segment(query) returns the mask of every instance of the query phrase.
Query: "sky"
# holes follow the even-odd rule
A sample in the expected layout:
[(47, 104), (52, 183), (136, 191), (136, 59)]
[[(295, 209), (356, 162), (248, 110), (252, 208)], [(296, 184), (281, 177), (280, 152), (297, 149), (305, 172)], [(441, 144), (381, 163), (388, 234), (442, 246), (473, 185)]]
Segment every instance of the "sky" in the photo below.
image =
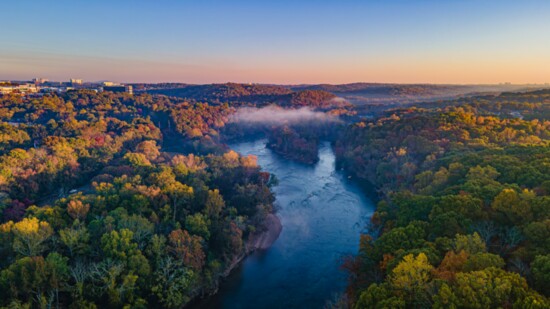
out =
[(57, 80), (80, 78), (88, 81), (218, 83), (227, 82), (246, 82), (287, 84), (368, 82), (485, 84), (506, 82), (517, 83), (550, 83), (550, 1), (466, 0), (386, 0), (340, 1), (308, 0), (248, 1), (170, 0), (64, 1), (16, 0), (2, 3), (0, 14), (4, 29), (0, 38), (0, 80), (11, 79), (21, 80), (41, 77)]

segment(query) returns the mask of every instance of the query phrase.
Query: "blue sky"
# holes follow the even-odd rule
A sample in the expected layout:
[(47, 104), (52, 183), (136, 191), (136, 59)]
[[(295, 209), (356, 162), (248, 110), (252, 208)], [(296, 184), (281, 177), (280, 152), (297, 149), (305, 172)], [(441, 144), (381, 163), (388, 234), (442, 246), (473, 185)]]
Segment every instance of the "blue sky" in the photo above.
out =
[(2, 4), (0, 17), (4, 25), (0, 47), (0, 79), (25, 79), (39, 76), (54, 79), (83, 78), (87, 80), (148, 81), (152, 82), (171, 81), (198, 83), (235, 81), (241, 82), (288, 83), (340, 83), (357, 81), (380, 82), (480, 83), (515, 82), (550, 82), (550, 1), (486, 1), (482, 0), (412, 1), (144, 1), (37, 1), (18, 0)]

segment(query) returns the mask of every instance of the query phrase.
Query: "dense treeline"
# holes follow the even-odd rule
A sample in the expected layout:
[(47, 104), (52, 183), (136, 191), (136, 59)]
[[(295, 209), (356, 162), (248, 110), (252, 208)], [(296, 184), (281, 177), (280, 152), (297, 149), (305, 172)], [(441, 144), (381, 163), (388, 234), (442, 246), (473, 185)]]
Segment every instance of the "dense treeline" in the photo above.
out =
[(242, 102), (253, 103), (272, 103), (282, 96), (287, 95), (293, 92), (285, 87), (267, 85), (251, 84), (225, 83), (227, 84), (188, 85), (184, 87), (168, 89), (151, 90), (151, 93), (161, 94), (212, 103)]
[(448, 95), (455, 95), (459, 93), (465, 93), (472, 92), (480, 86), (452, 85), (411, 84), (394, 84), (372, 83), (353, 83), (337, 85), (325, 84), (297, 86), (292, 87), (293, 90), (321, 90), (333, 93), (346, 93), (365, 94), (382, 96), (385, 95), (390, 95), (397, 96), (402, 95), (418, 97), (439, 94), (451, 93)]
[(296, 107), (307, 106), (311, 107), (328, 108), (340, 106), (345, 106), (350, 104), (344, 101), (340, 101), (336, 100), (336, 95), (325, 91), (317, 90), (306, 90), (297, 92), (291, 94), (290, 106)]
[(46, 95), (40, 98), (9, 96), (0, 97), (1, 138), (0, 143), (0, 306), (19, 307), (159, 307), (176, 308), (183, 306), (195, 297), (216, 290), (219, 277), (225, 274), (251, 249), (246, 240), (262, 232), (264, 219), (272, 210), (273, 196), (269, 188), (270, 175), (261, 171), (254, 157), (240, 157), (237, 153), (219, 148), (219, 155), (205, 155), (164, 153), (159, 146), (164, 143), (163, 136), (171, 122), (186, 135), (181, 138), (188, 140), (196, 137), (193, 132), (210, 137), (223, 119), (224, 108), (174, 101), (161, 97), (79, 91), (58, 95)]
[(476, 108), (478, 113), (486, 115), (496, 115), (502, 118), (519, 118), (527, 120), (550, 120), (550, 109), (547, 107), (550, 102), (550, 90), (545, 90), (540, 90), (524, 93), (505, 92), (497, 96), (491, 95), (443, 102), (422, 104), (425, 107), (439, 107), (449, 105), (466, 105)]
[(284, 156), (289, 159), (309, 164), (316, 163), (319, 159), (318, 154), (319, 138), (316, 134), (310, 135), (301, 135), (297, 130), (287, 126), (276, 127), (269, 131), (268, 138), (267, 147)]
[[(545, 92), (522, 94), (504, 94), (499, 97), (464, 99), (442, 108), (435, 106), (431, 109), (410, 108), (391, 111), (386, 117), (358, 123), (348, 128), (334, 146), (340, 163), (350, 173), (375, 185), (379, 190), (381, 198), (368, 230), (361, 238), (359, 255), (345, 264), (351, 272), (348, 296), (354, 308), (494, 308), (498, 307), (531, 308), (549, 308), (549, 302), (550, 236), (550, 123), (545, 116), (550, 109), (550, 102)], [(515, 113), (534, 109), (539, 110), (524, 117)]]
[(228, 103), (232, 106), (247, 105), (263, 106), (271, 104), (288, 107), (302, 107), (306, 106), (316, 108), (332, 108), (350, 106), (345, 101), (337, 100), (335, 95), (329, 92), (321, 90), (313, 90), (293, 91), (286, 87), (273, 85), (249, 84), (225, 83), (227, 84), (189, 85), (177, 88), (157, 89), (148, 90), (149, 93), (166, 95), (201, 102), (206, 102), (213, 105)]
[(371, 83), (350, 83), (352, 84), (332, 85), (328, 84), (291, 86), (291, 89), (296, 91), (309, 90), (320, 90), (332, 93), (344, 98), (358, 106), (361, 110), (370, 111), (375, 111), (386, 110), (391, 106), (395, 107), (415, 103), (421, 103), (444, 100), (466, 96), (477, 96), (483, 94), (497, 94), (506, 91), (527, 91), (541, 88), (541, 86), (531, 85), (456, 85), (414, 84), (393, 84)]
[(187, 102), (186, 104), (171, 110), (171, 115), (172, 119), (176, 124), (177, 130), (190, 139), (204, 137), (214, 138), (219, 134), (216, 130), (224, 126), (227, 121), (228, 116), (233, 109), (230, 109), (227, 105), (215, 106), (200, 103), (191, 106)]

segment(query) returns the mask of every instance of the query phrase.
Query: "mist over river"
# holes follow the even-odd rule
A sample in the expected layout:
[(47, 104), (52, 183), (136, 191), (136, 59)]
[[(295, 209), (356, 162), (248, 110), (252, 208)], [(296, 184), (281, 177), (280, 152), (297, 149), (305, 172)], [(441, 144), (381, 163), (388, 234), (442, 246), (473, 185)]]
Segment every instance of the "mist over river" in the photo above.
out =
[(276, 203), (283, 228), (279, 238), (268, 250), (253, 253), (221, 284), (219, 292), (199, 305), (200, 308), (322, 308), (326, 302), (344, 291), (346, 284), (346, 275), (340, 268), (342, 257), (357, 253), (360, 232), (374, 210), (374, 205), (360, 190), (358, 186), (349, 181), (342, 172), (335, 170), (335, 157), (329, 143), (322, 144), (319, 150), (320, 161), (312, 167), (286, 160), (265, 147), (265, 140), (229, 145), (233, 149), (243, 155), (253, 154), (257, 156), (262, 169), (276, 175), (280, 183), (273, 188), (277, 198)]

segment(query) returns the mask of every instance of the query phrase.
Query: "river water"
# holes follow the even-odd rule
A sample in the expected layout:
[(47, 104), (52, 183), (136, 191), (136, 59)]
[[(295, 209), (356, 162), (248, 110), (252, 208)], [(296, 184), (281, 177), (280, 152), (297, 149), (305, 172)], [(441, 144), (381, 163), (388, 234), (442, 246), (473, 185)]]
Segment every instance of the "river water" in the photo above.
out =
[(283, 228), (279, 238), (270, 249), (260, 252), (256, 252), (246, 258), (243, 262), (221, 285), (218, 293), (198, 307), (207, 308), (322, 308), (328, 300), (333, 299), (344, 291), (346, 284), (346, 275), (340, 268), (343, 256), (357, 253), (360, 232), (374, 210), (374, 205), (363, 193), (340, 172), (335, 170), (335, 157), (329, 144), (322, 144), (319, 150), (320, 161), (312, 167), (286, 160), (265, 147), (265, 140), (230, 145), (230, 147), (243, 155), (253, 154), (257, 156), (262, 169), (276, 175), (280, 184), (272, 189), (276, 196), (277, 214), (281, 220)]

